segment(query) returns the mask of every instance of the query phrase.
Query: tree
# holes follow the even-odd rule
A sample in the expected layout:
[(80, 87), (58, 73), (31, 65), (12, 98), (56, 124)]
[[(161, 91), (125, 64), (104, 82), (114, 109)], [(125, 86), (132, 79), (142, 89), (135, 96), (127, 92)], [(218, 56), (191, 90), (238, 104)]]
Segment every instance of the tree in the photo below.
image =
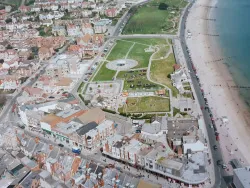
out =
[(0, 59), (0, 64), (3, 64), (4, 63), (4, 59)]
[(0, 95), (0, 106), (3, 106), (6, 102), (6, 96), (4, 95)]
[(161, 10), (166, 10), (168, 7), (168, 5), (164, 3), (160, 3), (158, 9)]
[(34, 55), (38, 55), (38, 49), (39, 51), (38, 47), (31, 47), (31, 50)]
[(100, 94), (97, 98), (97, 100), (99, 103), (104, 101), (104, 99)]
[(112, 86), (114, 85), (110, 84), (110, 88), (112, 88)]
[(13, 48), (9, 43), (6, 48), (7, 49), (13, 49)]
[(10, 18), (8, 18), (4, 21), (7, 23), (11, 23), (12, 21), (12, 19)]

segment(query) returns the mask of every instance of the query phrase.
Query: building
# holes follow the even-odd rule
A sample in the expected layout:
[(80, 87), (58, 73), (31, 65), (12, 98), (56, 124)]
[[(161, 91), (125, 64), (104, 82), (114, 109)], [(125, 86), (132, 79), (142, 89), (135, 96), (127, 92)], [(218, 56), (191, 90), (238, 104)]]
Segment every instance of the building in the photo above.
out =
[(65, 26), (56, 26), (58, 25), (52, 27), (52, 34), (55, 36), (66, 36), (67, 34), (67, 32)]
[(112, 18), (117, 16), (118, 12), (118, 10), (117, 9), (113, 7), (114, 8), (110, 8), (106, 10), (105, 9), (105, 14), (107, 17), (111, 17)]
[(238, 168), (234, 169), (233, 172), (233, 183), (236, 188), (250, 188), (250, 166), (246, 166), (248, 167)]
[(94, 25), (94, 32), (97, 34), (105, 33), (107, 30), (107, 22), (102, 20), (95, 22)]

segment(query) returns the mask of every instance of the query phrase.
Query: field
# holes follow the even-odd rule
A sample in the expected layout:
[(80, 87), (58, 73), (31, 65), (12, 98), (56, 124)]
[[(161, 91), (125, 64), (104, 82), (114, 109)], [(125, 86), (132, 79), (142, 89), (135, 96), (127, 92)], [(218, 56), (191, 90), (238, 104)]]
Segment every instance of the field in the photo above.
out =
[[(169, 33), (173, 34), (177, 32), (178, 28), (178, 25), (180, 17), (181, 9), (185, 7), (187, 4), (187, 2), (183, 0), (154, 0), (142, 6), (137, 9), (135, 9), (131, 10), (131, 11), (133, 15), (129, 20), (123, 31), (123, 34), (146, 34)], [(166, 10), (161, 10), (159, 9), (159, 5), (160, 3), (164, 3), (168, 6)]]
[(157, 82), (165, 85), (169, 87), (172, 91), (173, 96), (176, 97), (178, 93), (178, 91), (172, 84), (172, 82), (170, 78), (170, 74), (174, 72), (174, 70), (173, 66), (176, 62), (173, 54), (170, 54), (167, 59), (156, 60), (152, 61), (151, 70), (151, 76), (152, 80), (156, 81)]
[(149, 47), (141, 44), (137, 44), (137, 42), (133, 47), (129, 54), (128, 55), (127, 59), (133, 59), (137, 61), (138, 63), (138, 65), (134, 68), (143, 68), (148, 67), (150, 57), (152, 54), (152, 52), (145, 52), (145, 48)]
[(132, 45), (133, 45), (133, 43), (124, 41), (117, 40), (116, 43), (116, 44), (113, 48), (111, 52), (107, 58), (107, 60), (112, 61), (118, 59), (122, 59), (126, 57), (127, 53)]
[(149, 112), (166, 112), (170, 111), (170, 103), (169, 99), (160, 97), (130, 97), (132, 98), (127, 98), (127, 104), (120, 109), (120, 112), (127, 113), (132, 113)]
[(116, 72), (117, 71), (111, 70), (106, 68), (106, 64), (109, 62), (104, 62), (102, 66), (95, 77), (94, 77), (93, 81), (108, 81), (112, 80), (112, 79), (114, 76)]
[(148, 89), (149, 90), (153, 90), (160, 89), (161, 87), (161, 86), (154, 84), (147, 80), (146, 73), (146, 68), (145, 70), (131, 71), (122, 71), (117, 75), (117, 79), (121, 79), (124, 80), (124, 86), (123, 90), (144, 90)]
[[(154, 45), (159, 44), (166, 44), (166, 41), (161, 39), (148, 39), (150, 40), (146, 42), (146, 40), (144, 39), (142, 40), (138, 39), (135, 39), (131, 40), (117, 40), (117, 43), (113, 48), (111, 52), (107, 58), (108, 61), (112, 61), (118, 59), (125, 59), (123, 58), (137, 60), (138, 64), (136, 67), (133, 68), (145, 68), (148, 66), (150, 57), (152, 54), (152, 52), (145, 52), (146, 47), (147, 48), (153, 43)], [(131, 47), (131, 51), (130, 49)]]
[(163, 57), (164, 58), (168, 52), (170, 48), (169, 47), (169, 46), (162, 45), (158, 48), (160, 48), (158, 52), (157, 52), (153, 55), (153, 59), (158, 59)]
[(20, 6), (22, 0), (0, 0), (0, 5), (2, 3), (6, 5), (12, 5), (18, 7)]

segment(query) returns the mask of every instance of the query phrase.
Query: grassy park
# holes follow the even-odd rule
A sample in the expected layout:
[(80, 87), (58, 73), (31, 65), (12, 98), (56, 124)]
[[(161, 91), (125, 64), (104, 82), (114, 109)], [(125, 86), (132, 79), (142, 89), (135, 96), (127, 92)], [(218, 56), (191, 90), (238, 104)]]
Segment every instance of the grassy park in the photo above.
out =
[(170, 46), (162, 45), (158, 48), (160, 49), (153, 55), (153, 59), (165, 58), (164, 57), (166, 56), (170, 49), (169, 47)]
[(132, 97), (127, 99), (127, 104), (118, 110), (123, 113), (132, 113), (149, 112), (165, 112), (170, 111), (170, 103), (169, 99), (160, 97)]
[(146, 68), (145, 70), (131, 71), (122, 71), (117, 75), (117, 79), (121, 79), (124, 80), (124, 86), (123, 90), (145, 90), (145, 92), (148, 88), (148, 90), (152, 90), (161, 89), (161, 86), (154, 84), (147, 80), (146, 73)]
[[(180, 20), (181, 9), (185, 7), (187, 4), (187, 2), (183, 0), (153, 0), (146, 4), (141, 6), (138, 8), (132, 9), (131, 12), (133, 15), (129, 20), (123, 31), (123, 34), (147, 34), (168, 33), (173, 34), (177, 32), (178, 28), (179, 18)], [(159, 6), (162, 2), (166, 5), (166, 9), (160, 9)]]
[(104, 62), (102, 66), (97, 74), (94, 78), (93, 81), (108, 81), (112, 80), (112, 79), (114, 76), (116, 72), (116, 71), (108, 69), (107, 67), (106, 69), (106, 64), (109, 62)]
[(145, 48), (147, 48), (147, 46), (141, 44), (137, 44), (137, 42), (133, 47), (129, 54), (127, 58), (130, 59), (136, 60), (138, 63), (138, 65), (134, 68), (143, 68), (148, 67), (150, 57), (152, 54), (152, 52), (145, 52)]
[(116, 45), (115, 45), (107, 58), (108, 61), (111, 61), (119, 59), (124, 59), (124, 58), (136, 60), (138, 63), (138, 65), (134, 68), (145, 68), (148, 66), (150, 57), (151, 56), (153, 52), (145, 52), (145, 50), (147, 47), (148, 49), (151, 44), (154, 45), (166, 44), (166, 41), (161, 39), (140, 39), (134, 38), (136, 39), (118, 40), (116, 41)]
[(152, 61), (151, 68), (151, 79), (153, 79), (155, 81), (165, 85), (169, 87), (172, 91), (173, 96), (176, 97), (178, 93), (178, 91), (172, 84), (172, 82), (170, 78), (170, 74), (174, 72), (174, 70), (173, 65), (176, 64), (175, 59), (173, 54), (170, 54), (167, 59), (156, 60)]
[(133, 43), (125, 41), (117, 40), (115, 45), (107, 58), (107, 60), (111, 61), (119, 59), (121, 59), (125, 58), (130, 48), (133, 44)]

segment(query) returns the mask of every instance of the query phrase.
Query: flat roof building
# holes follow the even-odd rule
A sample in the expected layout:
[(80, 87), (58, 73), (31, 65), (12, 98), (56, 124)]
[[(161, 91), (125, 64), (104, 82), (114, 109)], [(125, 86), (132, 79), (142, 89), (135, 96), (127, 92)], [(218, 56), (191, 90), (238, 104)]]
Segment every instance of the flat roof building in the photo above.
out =
[(250, 166), (246, 166), (248, 167), (234, 169), (233, 174), (233, 182), (236, 188), (250, 188)]

